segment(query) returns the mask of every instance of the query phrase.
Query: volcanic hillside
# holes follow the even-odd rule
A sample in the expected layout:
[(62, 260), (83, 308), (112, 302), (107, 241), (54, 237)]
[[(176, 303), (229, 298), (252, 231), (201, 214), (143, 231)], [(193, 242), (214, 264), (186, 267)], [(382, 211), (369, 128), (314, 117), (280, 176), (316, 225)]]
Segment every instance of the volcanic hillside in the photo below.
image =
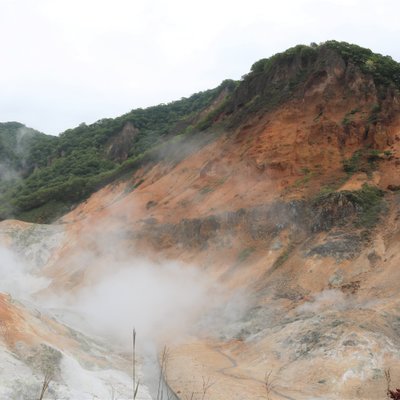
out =
[[(178, 398), (239, 399), (385, 399), (387, 387), (385, 373), (390, 369), (392, 387), (400, 386), (399, 220), (400, 216), (400, 65), (391, 59), (351, 44), (330, 41), (320, 45), (298, 46), (256, 63), (240, 82), (226, 81), (217, 89), (153, 109), (135, 110), (116, 120), (107, 120), (63, 133), (57, 140), (46, 164), (3, 189), (3, 198), (10, 199), (4, 217), (15, 215), (31, 222), (3, 221), (0, 226), (3, 243), (27, 259), (39, 254), (34, 273), (50, 281), (43, 293), (65, 290), (73, 293), (90, 284), (116, 254), (132, 259), (139, 256), (190, 264), (233, 296), (243, 296), (244, 308), (232, 317), (170, 343), (166, 379)], [(49, 345), (49, 338), (32, 331), (27, 336), (9, 329), (2, 336), (8, 353), (20, 358), (17, 343)], [(99, 262), (76, 262), (83, 250), (99, 255)], [(82, 174), (81, 159), (97, 165), (90, 173)], [(0, 302), (0, 310), (12, 310), (5, 295)], [(56, 217), (70, 209), (51, 225), (36, 224)], [(197, 103), (193, 108), (175, 111), (188, 102)], [(230, 302), (217, 304), (216, 310), (229, 308)], [(80, 166), (65, 172), (64, 166)], [(68, 147), (72, 137), (77, 148)], [(139, 116), (148, 122), (141, 125)]]

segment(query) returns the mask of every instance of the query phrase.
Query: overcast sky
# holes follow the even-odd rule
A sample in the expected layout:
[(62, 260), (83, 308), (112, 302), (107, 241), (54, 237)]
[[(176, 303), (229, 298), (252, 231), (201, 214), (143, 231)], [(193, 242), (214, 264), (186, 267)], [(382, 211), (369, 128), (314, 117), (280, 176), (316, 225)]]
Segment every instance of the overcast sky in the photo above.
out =
[(117, 116), (138, 107), (145, 107), (186, 97), (195, 92), (215, 87), (226, 78), (238, 79), (247, 72), (255, 61), (300, 43), (306, 44), (333, 39), (356, 43), (392, 57), (400, 62), (400, 26), (399, 22), (400, 2), (396, 0), (241, 0), (28, 0), (0, 0), (0, 89), (0, 121), (19, 121), (46, 133), (57, 134), (82, 122), (91, 123), (101, 118)]

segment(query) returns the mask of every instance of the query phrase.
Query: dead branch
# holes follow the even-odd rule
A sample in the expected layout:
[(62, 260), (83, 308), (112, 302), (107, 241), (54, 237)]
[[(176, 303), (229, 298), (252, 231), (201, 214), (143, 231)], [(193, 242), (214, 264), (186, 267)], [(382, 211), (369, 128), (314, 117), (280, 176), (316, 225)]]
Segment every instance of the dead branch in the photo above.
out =
[(274, 383), (274, 378), (271, 378), (272, 374), (273, 371), (271, 369), (270, 371), (266, 371), (264, 378), (264, 384), (266, 395), (266, 399), (269, 400), (271, 399), (271, 394), (273, 391), (275, 386)]
[(158, 387), (156, 400), (162, 400), (163, 398), (164, 392), (163, 394), (164, 386), (164, 382), (167, 364), (167, 363), (169, 356), (169, 352), (167, 346), (164, 346), (164, 347), (161, 359), (160, 372), (158, 384)]
[(216, 382), (210, 382), (210, 378), (209, 376), (206, 380), (204, 376), (202, 378), (202, 396), (201, 400), (204, 400), (208, 391), (215, 383)]
[(46, 371), (44, 375), (44, 377), (40, 395), (38, 400), (43, 400), (45, 394), (48, 389), (49, 385), (51, 382), (53, 378), (53, 375), (51, 371)]

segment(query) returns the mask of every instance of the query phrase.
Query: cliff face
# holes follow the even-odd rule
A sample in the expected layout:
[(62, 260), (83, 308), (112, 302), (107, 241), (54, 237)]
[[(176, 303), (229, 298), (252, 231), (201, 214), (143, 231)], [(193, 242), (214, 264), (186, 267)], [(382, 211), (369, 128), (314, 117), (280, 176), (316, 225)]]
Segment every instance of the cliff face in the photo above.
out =
[[(91, 285), (98, 275), (111, 268), (115, 253), (125, 260), (147, 257), (157, 260), (175, 260), (194, 265), (200, 272), (232, 295), (239, 293), (245, 297), (245, 308), (223, 324), (210, 325), (171, 345), (166, 378), (179, 397), (202, 396), (204, 381), (211, 383), (205, 397), (212, 399), (268, 397), (272, 399), (371, 399), (384, 398), (386, 390), (385, 370), (390, 368), (393, 385), (400, 384), (399, 299), (399, 241), (400, 133), (399, 94), (395, 84), (383, 85), (375, 73), (366, 73), (358, 63), (332, 47), (318, 49), (299, 50), (279, 56), (273, 63), (261, 59), (235, 90), (231, 98), (212, 112), (215, 132), (203, 132), (201, 143), (193, 136), (186, 139), (176, 153), (161, 154), (156, 161), (147, 163), (121, 180), (103, 188), (58, 221), (59, 232), (46, 233), (57, 240), (48, 241), (38, 227), (8, 221), (0, 224), (3, 241), (29, 257), (29, 249), (46, 246), (48, 252), (37, 262), (39, 274), (51, 280), (48, 292), (68, 289), (73, 292)], [(33, 230), (43, 239), (28, 242), (24, 233)], [(82, 251), (100, 256), (82, 261)], [(216, 306), (228, 309), (229, 303)]]

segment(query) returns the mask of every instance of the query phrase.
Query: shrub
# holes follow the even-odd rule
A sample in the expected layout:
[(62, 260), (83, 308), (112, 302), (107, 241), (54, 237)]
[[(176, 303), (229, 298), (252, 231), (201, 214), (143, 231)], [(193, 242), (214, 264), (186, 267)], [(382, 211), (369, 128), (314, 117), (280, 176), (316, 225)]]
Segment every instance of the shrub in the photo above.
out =
[(363, 148), (355, 151), (351, 157), (342, 161), (343, 169), (347, 174), (351, 175), (357, 172), (365, 172), (369, 176), (378, 168), (377, 162), (382, 160), (382, 151), (375, 149), (371, 149)]
[(355, 224), (357, 227), (370, 228), (374, 227), (377, 223), (379, 221), (380, 215), (385, 208), (383, 200), (384, 192), (377, 188), (377, 187), (364, 184), (362, 188), (357, 191), (349, 192), (349, 197), (353, 203), (357, 205), (359, 210), (357, 220)]
[(255, 248), (251, 247), (247, 247), (249, 248), (243, 248), (245, 249), (241, 250), (237, 257), (237, 261), (240, 263), (245, 261), (255, 250)]

